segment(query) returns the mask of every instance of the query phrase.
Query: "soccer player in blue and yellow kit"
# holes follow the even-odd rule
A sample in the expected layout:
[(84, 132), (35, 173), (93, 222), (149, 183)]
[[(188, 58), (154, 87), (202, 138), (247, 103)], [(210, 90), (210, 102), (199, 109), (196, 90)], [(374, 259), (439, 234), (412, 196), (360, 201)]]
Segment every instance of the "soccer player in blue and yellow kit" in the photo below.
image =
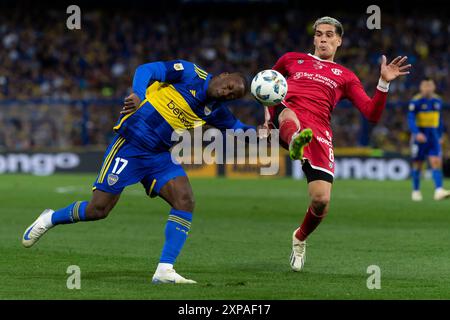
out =
[(443, 189), (442, 165), (441, 142), (443, 131), (443, 125), (441, 115), (442, 101), (439, 96), (435, 94), (436, 85), (432, 79), (424, 79), (420, 85), (420, 93), (415, 96), (411, 101), (409, 105), (408, 122), (412, 135), (411, 139), (412, 163), (412, 176), (413, 184), (412, 201), (422, 201), (422, 195), (420, 189), (420, 183), (421, 169), (424, 161), (428, 158), (432, 171), (432, 175), (435, 186), (434, 200), (441, 200), (450, 197), (450, 191)]
[(238, 73), (223, 73), (213, 77), (195, 64), (182, 60), (165, 62), (155, 62), (141, 65), (136, 70), (133, 81), (133, 94), (125, 100), (126, 107), (138, 105), (133, 112), (122, 114), (114, 128), (116, 135), (106, 151), (101, 169), (93, 186), (93, 193), (91, 201), (77, 201), (64, 208), (54, 211), (47, 208), (25, 232), (21, 243), (26, 247), (31, 247), (44, 233), (55, 225), (97, 220), (105, 218), (118, 201), (121, 193), (126, 186), (141, 182), (150, 197), (159, 196), (170, 204), (171, 208), (165, 230), (165, 242), (159, 263), (152, 280), (155, 283), (195, 283), (195, 281), (186, 279), (174, 271), (173, 266), (185, 242), (191, 225), (194, 199), (190, 183), (181, 165), (173, 160), (169, 151), (174, 143), (171, 138), (173, 133), (180, 133), (206, 123), (222, 130), (229, 129), (255, 129), (238, 121), (222, 102), (243, 97), (248, 89), (245, 78)]

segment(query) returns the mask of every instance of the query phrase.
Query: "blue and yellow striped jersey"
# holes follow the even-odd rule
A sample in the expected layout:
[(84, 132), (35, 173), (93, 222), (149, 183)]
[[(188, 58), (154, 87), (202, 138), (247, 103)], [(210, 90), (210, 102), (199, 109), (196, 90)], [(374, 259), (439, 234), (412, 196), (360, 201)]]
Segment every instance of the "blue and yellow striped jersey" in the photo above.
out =
[(442, 118), (441, 116), (442, 102), (441, 98), (437, 95), (433, 95), (431, 98), (427, 98), (419, 94), (414, 96), (409, 105), (408, 122), (410, 129), (413, 134), (417, 134), (419, 132), (429, 133), (433, 135), (437, 135), (439, 138), (442, 134), (443, 128)]
[(142, 101), (140, 107), (133, 113), (120, 117), (113, 129), (128, 141), (153, 151), (168, 150), (174, 143), (171, 138), (174, 131), (179, 134), (186, 130), (207, 124), (222, 130), (228, 129), (249, 128), (236, 119), (226, 106), (222, 103), (208, 99), (207, 90), (212, 75), (208, 73), (193, 63), (182, 60), (177, 60), (166, 62), (155, 62), (142, 65), (137, 68), (133, 82), (133, 91)]

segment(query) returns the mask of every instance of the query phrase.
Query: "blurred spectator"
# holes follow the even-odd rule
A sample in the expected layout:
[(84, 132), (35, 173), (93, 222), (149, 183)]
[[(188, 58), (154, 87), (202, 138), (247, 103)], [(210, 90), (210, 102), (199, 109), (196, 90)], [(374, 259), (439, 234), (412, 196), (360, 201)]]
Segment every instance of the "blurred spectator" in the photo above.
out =
[[(238, 70), (247, 75), (249, 79), (260, 70), (270, 68), (283, 53), (290, 51), (312, 51), (311, 24), (317, 15), (298, 11), (278, 12), (269, 9), (260, 11), (257, 15), (249, 15), (245, 11), (196, 13), (173, 9), (169, 16), (156, 10), (150, 13), (143, 11), (100, 12), (95, 10), (83, 11), (82, 30), (69, 31), (61, 21), (60, 12), (49, 12), (45, 14), (1, 11), (0, 19), (0, 148), (19, 150), (46, 148), (69, 148), (79, 146), (107, 144), (112, 134), (111, 129), (118, 116), (121, 101), (129, 92), (134, 71), (139, 64), (157, 60), (182, 59), (194, 61), (210, 73)], [(343, 46), (338, 50), (337, 61), (351, 69), (358, 75), (371, 96), (379, 78), (379, 58), (382, 53), (392, 59), (398, 55), (407, 55), (413, 66), (412, 74), (392, 83), (388, 101), (395, 107), (387, 109), (380, 124), (371, 131), (370, 145), (394, 152), (408, 152), (409, 137), (406, 120), (407, 101), (416, 93), (419, 81), (426, 76), (433, 76), (445, 102), (450, 101), (450, 81), (449, 75), (450, 53), (450, 19), (413, 15), (401, 20), (383, 13), (383, 29), (373, 31), (366, 28), (365, 17), (339, 13), (335, 15), (344, 22), (345, 32)], [(360, 128), (360, 116), (356, 109), (339, 106), (333, 113), (334, 142), (336, 147), (357, 145)], [(263, 111), (247, 95), (243, 106), (235, 102), (231, 107), (236, 116), (255, 125), (263, 120)], [(111, 101), (106, 104), (90, 103), (84, 107), (75, 103), (91, 99)], [(450, 127), (450, 113), (445, 110), (445, 126)], [(59, 103), (44, 104), (45, 98)], [(29, 103), (34, 99), (41, 99), (39, 104)]]

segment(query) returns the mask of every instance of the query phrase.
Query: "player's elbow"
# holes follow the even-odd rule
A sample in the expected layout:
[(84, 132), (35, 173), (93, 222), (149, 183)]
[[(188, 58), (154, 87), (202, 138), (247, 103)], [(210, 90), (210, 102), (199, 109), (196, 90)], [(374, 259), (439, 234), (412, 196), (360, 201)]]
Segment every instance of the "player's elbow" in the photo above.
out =
[(376, 99), (372, 99), (363, 104), (358, 107), (364, 117), (370, 122), (375, 124), (379, 122), (382, 116), (383, 111), (386, 107), (386, 102), (384, 101), (380, 101)]
[(373, 125), (377, 125), (380, 120), (379, 118), (367, 118), (368, 122)]
[(381, 113), (376, 112), (372, 112), (364, 115), (367, 121), (372, 124), (376, 124), (380, 121), (381, 117)]
[(142, 64), (138, 66), (135, 70), (135, 75), (144, 73), (147, 67), (146, 64)]

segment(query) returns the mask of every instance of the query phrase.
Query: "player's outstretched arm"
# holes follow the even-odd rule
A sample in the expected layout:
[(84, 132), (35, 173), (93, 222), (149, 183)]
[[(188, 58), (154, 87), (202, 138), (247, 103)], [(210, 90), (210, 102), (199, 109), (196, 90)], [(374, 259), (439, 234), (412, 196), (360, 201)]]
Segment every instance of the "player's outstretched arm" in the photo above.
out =
[(386, 56), (382, 55), (381, 70), (381, 79), (388, 83), (393, 80), (400, 76), (406, 75), (410, 73), (409, 70), (411, 68), (411, 64), (404, 65), (405, 61), (406, 63), (407, 57), (405, 56), (403, 57), (399, 56), (392, 61), (388, 65)]
[(270, 116), (269, 112), (268, 107), (264, 106), (264, 123), (260, 125), (258, 125), (256, 129), (258, 134), (258, 136), (260, 139), (267, 138), (270, 136), (270, 128), (269, 126)]
[(166, 71), (166, 65), (162, 62), (151, 62), (153, 63), (142, 64), (136, 68), (133, 80), (133, 93), (128, 96), (124, 99), (124, 105), (120, 113), (124, 115), (129, 114), (135, 112), (138, 108), (141, 102), (145, 97), (146, 90), (148, 85), (151, 80), (161, 81), (165, 81)]
[(150, 81), (154, 80), (155, 81), (160, 81), (165, 82), (167, 67), (166, 69), (165, 63), (161, 62), (151, 62), (153, 63), (142, 64), (136, 68), (133, 80), (133, 86), (132, 84), (134, 94), (138, 96), (141, 102), (145, 97), (146, 90)]
[(172, 60), (174, 61), (161, 62), (161, 61), (144, 64), (137, 67), (134, 75), (133, 82), (133, 92), (143, 101), (145, 97), (147, 87), (151, 81), (157, 81), (170, 83), (174, 83), (178, 81), (182, 78), (184, 71), (184, 64), (186, 63), (181, 60)]
[(161, 62), (162, 61), (148, 63), (140, 65), (136, 68), (133, 80), (133, 93), (124, 99), (124, 106), (120, 114), (127, 114), (135, 112), (145, 97), (147, 87), (151, 81), (156, 81), (172, 83), (179, 81), (182, 77), (184, 69), (184, 62), (180, 60), (173, 60), (175, 61)]
[(246, 130), (257, 130), (256, 126), (246, 124), (242, 122), (234, 116), (230, 110), (224, 105), (220, 105), (219, 107), (215, 108), (211, 114), (206, 121), (206, 123), (220, 130), (224, 133), (227, 129), (248, 131)]
[(380, 77), (374, 96), (371, 98), (367, 95), (359, 79), (355, 76), (347, 85), (345, 94), (353, 103), (368, 120), (375, 123), (379, 121), (386, 104), (388, 90), (390, 82), (400, 76), (409, 74), (410, 64), (404, 65), (406, 61), (407, 57), (398, 57), (388, 64), (385, 56), (383, 55), (382, 57)]

